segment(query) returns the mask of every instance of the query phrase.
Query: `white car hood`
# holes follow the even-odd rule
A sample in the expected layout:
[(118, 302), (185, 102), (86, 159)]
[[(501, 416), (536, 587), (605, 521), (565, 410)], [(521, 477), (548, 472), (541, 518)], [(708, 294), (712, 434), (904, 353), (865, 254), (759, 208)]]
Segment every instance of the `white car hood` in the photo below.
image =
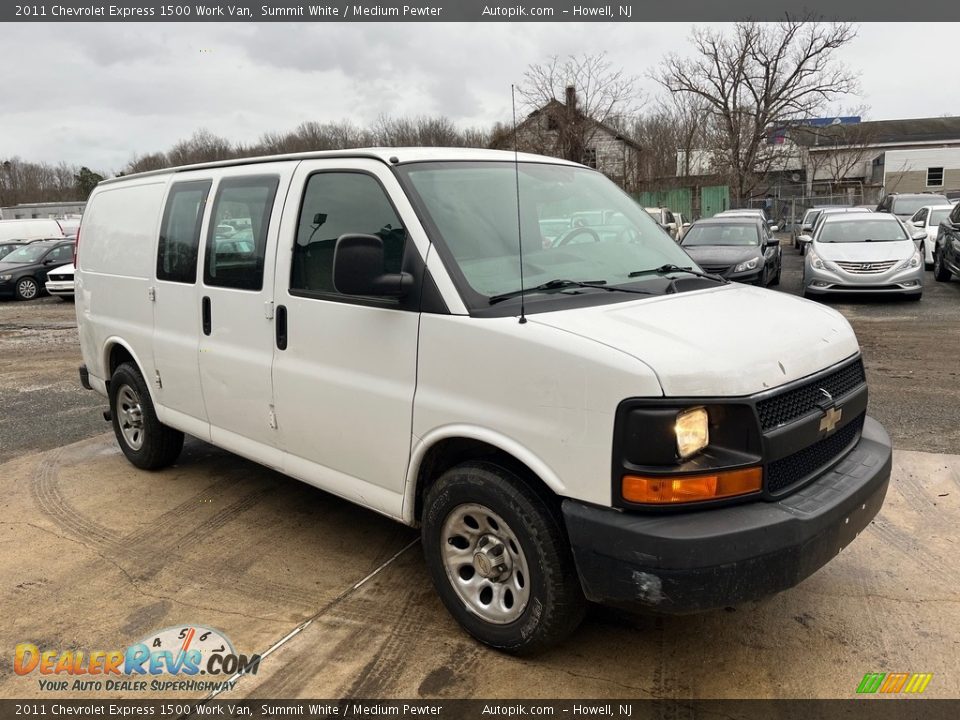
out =
[(872, 242), (826, 243), (818, 242), (814, 243), (814, 251), (824, 260), (843, 262), (847, 261), (858, 262), (878, 262), (896, 260), (908, 260), (916, 250), (916, 244), (911, 240), (885, 242)]
[(767, 390), (809, 375), (854, 355), (859, 348), (854, 332), (842, 314), (820, 304), (773, 291), (737, 284), (616, 304), (529, 315), (527, 320), (594, 340), (635, 357), (656, 372), (665, 396), (741, 396)]

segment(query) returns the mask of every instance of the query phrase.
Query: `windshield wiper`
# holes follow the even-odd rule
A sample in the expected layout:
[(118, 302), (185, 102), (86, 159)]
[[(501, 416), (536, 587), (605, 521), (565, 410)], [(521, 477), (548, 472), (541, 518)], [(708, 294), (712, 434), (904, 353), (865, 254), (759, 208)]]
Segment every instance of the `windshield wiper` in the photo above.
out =
[(613, 292), (621, 292), (648, 295), (657, 294), (650, 291), (633, 289), (616, 286), (608, 286), (606, 280), (583, 281), (577, 281), (565, 279), (555, 279), (536, 286), (508, 292), (492, 296), (489, 300), (490, 305), (496, 304), (505, 300), (531, 293), (539, 293), (562, 290), (570, 288), (587, 288)]
[(690, 267), (681, 267), (674, 264), (666, 264), (656, 268), (634, 271), (628, 274), (629, 279), (647, 274), (651, 274), (664, 275), (677, 272), (681, 272), (695, 276), (719, 282), (725, 284), (729, 283), (729, 281), (718, 275), (710, 273), (705, 273), (694, 270)]

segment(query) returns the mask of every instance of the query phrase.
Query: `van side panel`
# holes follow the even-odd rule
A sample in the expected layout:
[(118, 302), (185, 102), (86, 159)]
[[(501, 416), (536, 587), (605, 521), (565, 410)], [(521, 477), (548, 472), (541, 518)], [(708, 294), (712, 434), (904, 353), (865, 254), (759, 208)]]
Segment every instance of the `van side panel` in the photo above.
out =
[(653, 371), (633, 357), (572, 333), (557, 332), (532, 321), (520, 326), (516, 317), (486, 319), (424, 313), (421, 317), (417, 389), (414, 406), (413, 445), (403, 511), (405, 521), (413, 522), (414, 487), (420, 462), (431, 445), (448, 437), (465, 437), (485, 441), (522, 461), (559, 495), (601, 505), (609, 505), (611, 492), (609, 479), (615, 410), (624, 397), (662, 397), (661, 385)]
[(76, 306), (82, 354), (89, 372), (94, 378), (104, 381), (109, 379), (108, 357), (111, 345), (120, 337), (139, 364), (149, 387), (153, 376), (152, 343), (153, 309), (148, 293), (151, 282), (155, 248), (167, 177), (161, 176), (98, 188), (91, 196), (83, 221), (76, 276)]

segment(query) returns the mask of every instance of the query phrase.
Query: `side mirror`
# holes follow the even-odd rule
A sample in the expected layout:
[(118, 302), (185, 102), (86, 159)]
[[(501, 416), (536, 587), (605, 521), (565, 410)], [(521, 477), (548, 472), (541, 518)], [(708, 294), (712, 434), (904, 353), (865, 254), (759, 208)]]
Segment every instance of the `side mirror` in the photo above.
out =
[(769, 247), (776, 247), (780, 245), (779, 239), (772, 237), (768, 238), (765, 244)]
[(691, 226), (691, 222), (684, 222), (682, 226), (682, 227), (687, 228)]
[(778, 232), (779, 230), (779, 226), (775, 224), (771, 224), (770, 226), (769, 224), (769, 230), (772, 232)]
[(912, 239), (915, 241), (925, 241), (927, 237), (927, 233), (925, 232), (914, 232), (912, 235)]
[(812, 229), (812, 224), (802, 224), (801, 227), (801, 231), (811, 231)]
[(924, 221), (920, 220), (914, 220), (910, 222), (914, 227), (919, 228), (923, 228), (924, 226)]
[(333, 262), (333, 283), (338, 292), (349, 295), (401, 297), (409, 290), (413, 282), (412, 276), (407, 273), (384, 273), (385, 256), (382, 238), (373, 235), (357, 234), (344, 234), (338, 238), (335, 248)]
[(55, 260), (51, 259), (46, 259), (42, 261), (42, 264), (46, 266), (54, 264)]
[(798, 236), (798, 241), (804, 243), (808, 243), (812, 241), (812, 237), (808, 234), (802, 234)]

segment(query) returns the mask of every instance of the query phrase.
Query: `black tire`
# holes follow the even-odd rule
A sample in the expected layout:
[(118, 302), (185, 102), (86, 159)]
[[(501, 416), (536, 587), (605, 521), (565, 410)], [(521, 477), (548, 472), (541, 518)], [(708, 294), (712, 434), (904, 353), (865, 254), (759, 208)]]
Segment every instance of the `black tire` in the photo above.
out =
[(938, 251), (935, 247), (934, 254), (934, 268), (933, 270), (935, 279), (940, 282), (948, 282), (951, 280), (952, 274), (943, 264), (942, 255), (942, 251)]
[(41, 296), (40, 284), (32, 277), (23, 277), (15, 280), (15, 295), (18, 300), (32, 300)]
[[(581, 623), (586, 606), (558, 505), (549, 502), (526, 485), (520, 477), (503, 467), (489, 462), (468, 462), (448, 470), (431, 487), (425, 499), (422, 521), (422, 541), (427, 567), (437, 591), (448, 610), (467, 632), (481, 642), (503, 651), (515, 654), (535, 653), (555, 644), (570, 634)], [(445, 524), (466, 506), (476, 504), (500, 517), (516, 539), (529, 576), (523, 580), (529, 584), (529, 596), (521, 613), (514, 619), (500, 624), (487, 620), (470, 608), (453, 587), (443, 555), (443, 545), (460, 546), (453, 541), (457, 536), (443, 538)], [(465, 563), (458, 572), (467, 571), (473, 576), (473, 565)]]
[[(181, 452), (184, 441), (184, 434), (161, 423), (157, 418), (149, 391), (139, 370), (133, 363), (122, 363), (113, 373), (109, 388), (109, 395), (113, 429), (121, 449), (129, 461), (138, 468), (149, 470), (158, 470), (173, 464)], [(135, 408), (139, 417), (141, 433), (138, 442), (134, 442), (127, 436), (134, 432), (130, 423), (131, 414), (124, 412), (123, 407), (129, 405), (124, 399), (130, 397), (124, 390), (129, 389), (137, 401)]]
[(781, 281), (782, 266), (782, 262), (778, 263), (776, 273), (770, 283), (771, 286), (778, 286)]

